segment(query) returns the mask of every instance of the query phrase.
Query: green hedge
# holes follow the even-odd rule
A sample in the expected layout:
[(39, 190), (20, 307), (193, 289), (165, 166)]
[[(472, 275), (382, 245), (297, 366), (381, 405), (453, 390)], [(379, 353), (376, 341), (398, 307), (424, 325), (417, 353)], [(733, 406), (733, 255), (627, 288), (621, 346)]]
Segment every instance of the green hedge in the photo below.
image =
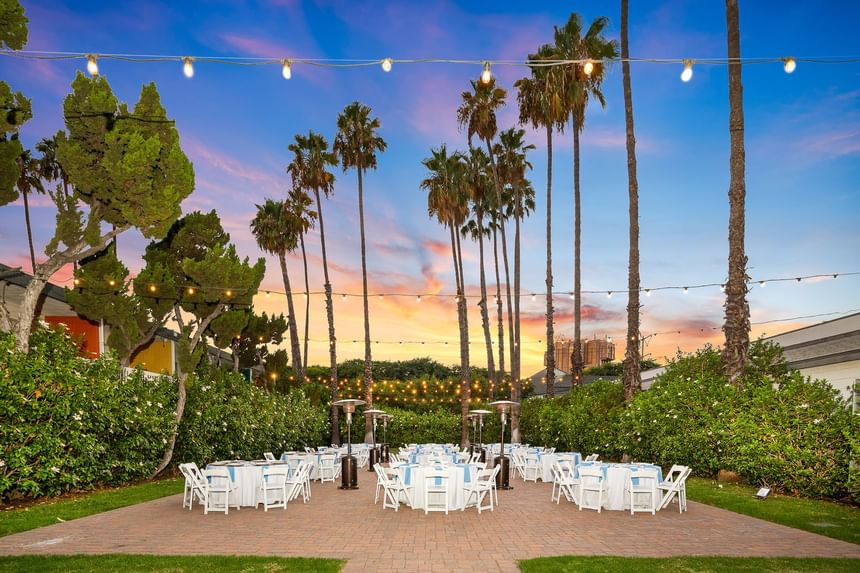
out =
[(522, 407), (523, 440), (587, 453), (598, 452), (605, 458), (651, 461), (664, 465), (682, 464), (691, 466), (699, 475), (715, 475), (720, 469), (734, 470), (751, 483), (772, 486), (784, 492), (816, 497), (841, 497), (849, 493), (860, 499), (856, 473), (849, 482), (849, 469), (852, 452), (857, 452), (860, 425), (833, 388), (825, 382), (805, 379), (798, 372), (789, 370), (777, 345), (757, 341), (751, 345), (749, 366), (740, 391), (726, 381), (720, 370), (719, 351), (710, 346), (690, 355), (679, 355), (649, 390), (637, 394), (629, 404), (624, 404), (621, 384), (603, 381), (573, 390), (569, 395), (551, 400), (531, 399)]
[[(62, 331), (38, 327), (31, 337), (30, 354), (15, 353), (13, 339), (9, 333), (0, 333), (0, 470), (0, 499), (51, 495), (103, 485), (117, 485), (150, 475), (159, 461), (171, 432), (177, 385), (171, 377), (144, 380), (139, 370), (124, 379), (118, 362), (110, 357), (89, 360), (78, 357), (76, 344)], [(264, 451), (276, 451), (327, 442), (330, 428), (324, 410), (313, 405), (300, 390), (285, 394), (270, 394), (245, 382), (238, 374), (212, 369), (191, 378), (188, 387), (188, 399), (173, 458), (174, 463), (194, 461), (200, 464), (219, 458), (261, 458)]]

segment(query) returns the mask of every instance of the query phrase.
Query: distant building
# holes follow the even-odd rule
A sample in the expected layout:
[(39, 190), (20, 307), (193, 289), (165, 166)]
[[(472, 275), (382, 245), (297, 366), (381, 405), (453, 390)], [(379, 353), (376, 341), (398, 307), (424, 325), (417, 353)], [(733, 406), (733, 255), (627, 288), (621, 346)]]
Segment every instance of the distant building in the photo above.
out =
[[(583, 341), (583, 350), (584, 368), (596, 366), (614, 360), (615, 356), (615, 348), (614, 343), (606, 339), (600, 339), (596, 338)], [(554, 341), (555, 368), (566, 374), (572, 372), (572, 362), (573, 340), (565, 337), (562, 337)], [(544, 366), (547, 366), (546, 351), (544, 354)]]

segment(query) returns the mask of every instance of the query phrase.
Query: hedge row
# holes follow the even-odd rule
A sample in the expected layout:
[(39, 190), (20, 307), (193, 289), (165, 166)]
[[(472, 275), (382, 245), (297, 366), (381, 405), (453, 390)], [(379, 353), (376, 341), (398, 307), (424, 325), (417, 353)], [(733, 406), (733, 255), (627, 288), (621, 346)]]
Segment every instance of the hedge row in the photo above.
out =
[(852, 455), (857, 463), (860, 423), (834, 389), (825, 382), (805, 379), (797, 372), (788, 369), (778, 346), (758, 341), (751, 346), (749, 367), (740, 390), (728, 383), (720, 370), (719, 351), (709, 346), (691, 355), (679, 355), (648, 391), (638, 393), (630, 403), (624, 404), (621, 384), (603, 381), (574, 390), (564, 398), (527, 400), (522, 407), (523, 440), (586, 453), (598, 452), (605, 458), (650, 461), (665, 465), (682, 464), (691, 466), (697, 474), (714, 476), (721, 469), (735, 471), (751, 483), (767, 485), (785, 492), (816, 497), (842, 497), (849, 494), (860, 500), (857, 475), (849, 477)]
[[(125, 378), (117, 361), (108, 357), (88, 361), (77, 356), (77, 345), (63, 332), (39, 327), (31, 337), (30, 354), (15, 353), (12, 335), (0, 332), (0, 478), (0, 499), (51, 495), (103, 485), (121, 484), (150, 475), (160, 460), (171, 431), (177, 392), (173, 378), (144, 379), (139, 371)], [(188, 399), (176, 446), (174, 462), (191, 461), (202, 463), (218, 458), (261, 458), (263, 451), (289, 449), (327, 441), (329, 430), (325, 412), (312, 406), (299, 390), (288, 395), (270, 394), (249, 385), (236, 375), (214, 370), (192, 379), (188, 386)]]

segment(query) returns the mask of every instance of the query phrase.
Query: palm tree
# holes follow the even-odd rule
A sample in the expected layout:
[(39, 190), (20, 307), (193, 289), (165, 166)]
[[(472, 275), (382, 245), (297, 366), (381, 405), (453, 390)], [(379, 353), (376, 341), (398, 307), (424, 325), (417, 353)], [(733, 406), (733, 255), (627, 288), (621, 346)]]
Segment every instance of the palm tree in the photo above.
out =
[(479, 148), (470, 148), (469, 154), (465, 159), (463, 167), (463, 180), (465, 193), (472, 206), (473, 219), (468, 220), (461, 230), (463, 237), (470, 236), (479, 243), (479, 260), (481, 299), (479, 303), (487, 355), (487, 367), (489, 380), (496, 380), (496, 375), (492, 342), (488, 313), (484, 249), (484, 238), (488, 233), (488, 229), (485, 224), (485, 214), (487, 210), (489, 197), (493, 191), (489, 175), (489, 161), (487, 155)]
[(28, 195), (32, 192), (45, 193), (40, 174), (40, 166), (39, 161), (34, 158), (29, 150), (24, 150), (16, 159), (18, 167), (18, 178), (16, 182), (16, 186), (23, 199), (26, 229), (31, 263), (32, 273), (35, 274), (35, 259), (30, 216)]
[(267, 199), (263, 205), (257, 205), (257, 212), (250, 226), (253, 234), (259, 247), (265, 252), (277, 255), (279, 260), (287, 299), (289, 315), (287, 321), (290, 335), (293, 370), (298, 379), (302, 380), (302, 360), (297, 331), (296, 320), (288, 270), (286, 262), (286, 253), (294, 251), (297, 247), (299, 233), (297, 224), (287, 204), (282, 201)]
[[(499, 176), (507, 191), (505, 194), (504, 217), (513, 217), (515, 225), (514, 256), (514, 342), (511, 353), (517, 356), (516, 365), (520, 366), (520, 269), (521, 265), (520, 248), (521, 222), (525, 215), (534, 209), (534, 190), (524, 173), (532, 167), (526, 157), (528, 151), (534, 150), (535, 146), (524, 142), (525, 130), (511, 128), (500, 133), (499, 142), (496, 146), (496, 154), (499, 159)], [(512, 372), (517, 401), (519, 398), (520, 371)]]
[(581, 341), (581, 228), (580, 173), (580, 134), (583, 129), (588, 101), (594, 98), (605, 108), (605, 100), (601, 88), (606, 69), (602, 62), (618, 56), (617, 42), (605, 39), (603, 33), (610, 21), (605, 17), (595, 18), (583, 37), (581, 17), (573, 12), (563, 28), (555, 27), (555, 46), (558, 57), (568, 60), (590, 60), (593, 68), (590, 74), (586, 74), (584, 64), (577, 64), (566, 67), (565, 95), (565, 106), (570, 114), (573, 136), (574, 206), (575, 211), (574, 236), (574, 336), (572, 367), (573, 384), (581, 384), (584, 364)]
[[(566, 111), (563, 100), (563, 91), (565, 76), (560, 71), (560, 67), (531, 67), (531, 77), (518, 80), (515, 84), (519, 109), (519, 120), (521, 124), (530, 124), (536, 129), (545, 128), (547, 140), (546, 239), (547, 258), (546, 267), (546, 396), (554, 397), (555, 385), (554, 314), (553, 297), (552, 252), (552, 191), (553, 129), (563, 130), (566, 117)], [(552, 45), (543, 45), (536, 54), (529, 55), (529, 60), (557, 59)]]
[(294, 188), (289, 192), (287, 204), (298, 228), (299, 240), (303, 262), (305, 291), (304, 295), (305, 301), (304, 342), (303, 349), (302, 380), (306, 379), (307, 371), (309, 328), (309, 309), (310, 305), (309, 290), (308, 268), (304, 237), (313, 226), (318, 214), (311, 209), (312, 201), (306, 192), (298, 188)]
[(748, 356), (750, 329), (746, 266), (748, 261), (745, 250), (745, 164), (742, 71), (739, 26), (739, 10), (737, 0), (726, 0), (727, 41), (729, 62), (728, 71), (729, 90), (730, 174), (729, 199), (730, 207), (729, 234), (728, 278), (725, 290), (726, 295), (724, 331), (726, 340), (722, 354), (723, 372), (732, 384), (740, 385)]
[[(365, 348), (364, 382), (365, 398), (369, 410), (373, 403), (372, 386), (372, 371), (366, 260), (366, 250), (362, 178), (364, 170), (377, 168), (377, 152), (383, 152), (387, 146), (386, 142), (376, 133), (381, 124), (378, 118), (370, 118), (371, 108), (356, 101), (345, 107), (337, 119), (338, 132), (334, 140), (333, 151), (338, 157), (344, 172), (351, 167), (356, 168), (358, 180), (358, 198), (360, 229), (360, 242), (362, 271)], [(372, 439), (372, 424), (368, 416), (365, 426), (365, 441), (369, 443)]]
[(458, 320), (460, 340), (460, 360), (461, 447), (469, 446), (469, 436), (468, 415), (471, 396), (468, 327), (468, 313), (463, 275), (462, 251), (457, 231), (468, 217), (469, 209), (463, 189), (463, 169), (464, 157), (459, 153), (454, 153), (449, 156), (445, 144), (438, 149), (431, 150), (431, 157), (425, 159), (421, 162), (429, 171), (427, 177), (421, 182), (420, 187), (428, 192), (428, 214), (449, 230), (456, 284)]
[(629, 208), (629, 247), (628, 280), (627, 330), (625, 357), (623, 364), (623, 382), (625, 399), (630, 400), (641, 388), (641, 376), (640, 369), (641, 359), (639, 347), (640, 309), (639, 238), (638, 187), (632, 96), (630, 75), (628, 34), (629, 28), (628, 0), (621, 0), (621, 44), (622, 74), (625, 110)]
[[(320, 237), (323, 265), (329, 340), (331, 403), (338, 401), (338, 385), (336, 343), (332, 292), (328, 270), (323, 216), (320, 193), (328, 197), (332, 195), (335, 177), (327, 168), (338, 164), (336, 157), (328, 148), (328, 143), (322, 135), (309, 131), (307, 136), (295, 135), (295, 143), (289, 145), (288, 149), (295, 155), (287, 170), (292, 179), (293, 187), (312, 192), (316, 200), (317, 214), (320, 227)], [(332, 443), (340, 444), (339, 427), (339, 412), (337, 406), (331, 406)]]
[[(470, 80), (472, 91), (465, 91), (461, 93), (462, 102), (457, 112), (458, 123), (461, 128), (465, 127), (467, 131), (467, 138), (470, 146), (473, 137), (477, 135), (485, 144), (491, 167), (496, 195), (496, 205), (502, 205), (502, 191), (492, 145), (492, 141), (498, 130), (496, 113), (505, 103), (506, 93), (504, 89), (496, 86), (494, 77), (487, 82)], [(505, 271), (509, 348), (514, 348), (513, 320), (508, 253), (504, 218), (499, 217), (503, 259)], [(519, 440), (518, 410), (512, 413), (511, 425), (512, 440)], [(511, 372), (519, 371), (516, 354), (511, 353)], [(519, 380), (513, 380), (513, 384), (518, 384)]]

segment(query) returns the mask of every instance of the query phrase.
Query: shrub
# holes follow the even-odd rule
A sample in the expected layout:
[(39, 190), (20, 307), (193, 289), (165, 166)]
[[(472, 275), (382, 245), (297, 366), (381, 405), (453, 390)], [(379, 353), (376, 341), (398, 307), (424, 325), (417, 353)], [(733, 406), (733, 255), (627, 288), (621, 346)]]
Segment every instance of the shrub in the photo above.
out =
[(170, 378), (144, 380), (139, 371), (123, 379), (118, 362), (110, 357), (90, 361), (79, 357), (76, 346), (64, 331), (37, 327), (32, 334), (29, 354), (15, 353), (13, 336), (0, 332), (0, 398), (3, 414), (0, 420), (0, 497), (55, 495), (64, 491), (91, 487), (96, 484), (118, 484), (148, 475), (155, 468), (170, 433), (175, 391)]

